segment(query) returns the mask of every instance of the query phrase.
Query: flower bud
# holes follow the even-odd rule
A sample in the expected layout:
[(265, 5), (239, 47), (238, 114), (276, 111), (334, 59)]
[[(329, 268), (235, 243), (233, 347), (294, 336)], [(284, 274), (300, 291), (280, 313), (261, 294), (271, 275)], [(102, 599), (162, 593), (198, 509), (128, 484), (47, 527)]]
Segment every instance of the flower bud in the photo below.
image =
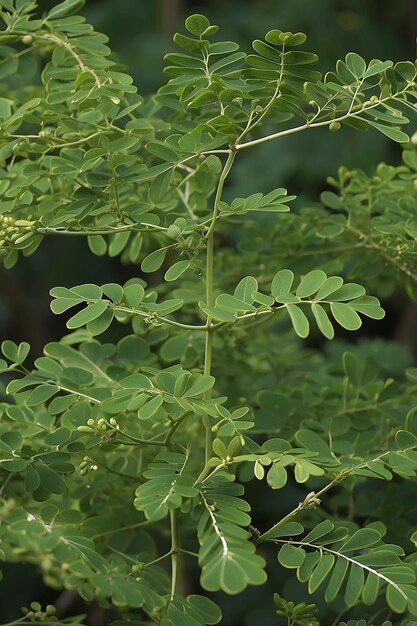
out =
[(77, 431), (83, 433), (94, 433), (94, 429), (89, 426), (86, 425), (82, 425), (77, 427)]

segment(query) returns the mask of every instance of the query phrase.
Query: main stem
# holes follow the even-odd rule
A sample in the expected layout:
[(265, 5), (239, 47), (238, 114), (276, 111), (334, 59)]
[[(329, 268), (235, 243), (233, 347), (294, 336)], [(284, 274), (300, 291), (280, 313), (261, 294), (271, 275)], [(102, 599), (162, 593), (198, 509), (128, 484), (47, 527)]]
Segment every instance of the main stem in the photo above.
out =
[[(235, 150), (230, 150), (225, 164), (220, 176), (214, 201), (213, 215), (209, 229), (206, 235), (206, 302), (208, 306), (214, 306), (214, 282), (213, 278), (214, 262), (214, 234), (216, 225), (219, 215), (219, 205), (221, 198), (225, 180), (232, 166), (236, 154)], [(214, 329), (212, 325), (212, 317), (207, 314), (206, 326), (204, 368), (204, 375), (208, 377), (211, 373), (213, 337)], [(205, 440), (205, 459), (206, 465), (211, 454), (212, 436), (210, 416), (206, 413), (203, 418), (206, 433)], [(211, 391), (205, 393), (205, 399), (209, 399)]]
[(172, 601), (174, 597), (176, 590), (177, 581), (178, 565), (178, 554), (177, 550), (178, 546), (178, 532), (176, 516), (176, 511), (171, 509), (170, 512), (171, 539), (171, 586), (170, 601)]

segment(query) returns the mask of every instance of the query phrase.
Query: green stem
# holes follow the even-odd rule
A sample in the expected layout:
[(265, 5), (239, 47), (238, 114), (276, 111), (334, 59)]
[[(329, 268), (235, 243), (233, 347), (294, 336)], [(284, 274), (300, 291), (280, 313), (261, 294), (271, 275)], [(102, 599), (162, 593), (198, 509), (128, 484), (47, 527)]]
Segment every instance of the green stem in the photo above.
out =
[(170, 442), (172, 437), (182, 422), (189, 414), (190, 413), (185, 413), (182, 417), (175, 421), (173, 425), (172, 425), (165, 438), (163, 443), (166, 447), (170, 448)]
[(102, 537), (114, 534), (128, 530), (132, 530), (143, 526), (147, 526), (153, 523), (147, 520), (145, 521), (125, 526), (120, 527), (91, 536), (90, 539), (95, 540)]
[(177, 582), (178, 566), (178, 530), (176, 521), (176, 511), (171, 509), (170, 514), (171, 536), (171, 586), (170, 601), (172, 601), (175, 595), (176, 591)]
[[(207, 329), (206, 325), (194, 325), (178, 322), (157, 314), (155, 314), (155, 319), (166, 324), (194, 331), (206, 331)], [(154, 314), (147, 311), (142, 311), (135, 309), (127, 307), (116, 305), (111, 305), (114, 311), (119, 311), (128, 313), (132, 315), (142, 316), (140, 317), (148, 318)]]
[[(293, 134), (312, 128), (316, 128), (324, 126), (328, 126), (331, 122), (342, 122), (352, 117), (358, 117), (364, 110), (362, 106), (355, 111), (352, 110), (352, 106), (350, 106), (349, 110), (345, 113), (333, 119), (329, 119), (313, 123), (311, 123), (311, 120), (302, 125), (298, 126), (274, 133), (270, 135), (249, 141), (240, 144), (236, 144), (235, 148), (237, 151), (268, 142), (275, 139)], [(394, 94), (378, 100), (374, 105), (368, 106), (366, 110), (372, 109), (388, 101), (393, 100), (408, 90), (405, 88), (395, 94)]]
[[(139, 232), (155, 232), (166, 231), (168, 228), (144, 223), (140, 223), (136, 224), (130, 224), (107, 229), (92, 229), (68, 230), (60, 228), (44, 227), (36, 228), (36, 232), (41, 234), (48, 235), (82, 236), (111, 235), (120, 232), (128, 231)], [(165, 247), (173, 247), (175, 244)], [(139, 227), (143, 226), (143, 228)]]
[(303, 501), (298, 504), (299, 505), (277, 523), (264, 533), (260, 535), (254, 541), (255, 545), (258, 545), (267, 541), (281, 528), (290, 521), (302, 510), (307, 508), (311, 508), (312, 505), (317, 505), (317, 501), (320, 496), (342, 480), (344, 476), (338, 476), (332, 481), (318, 492), (310, 492)]
[[(219, 214), (219, 205), (225, 181), (234, 161), (236, 153), (234, 150), (230, 150), (219, 180), (214, 201), (213, 215), (209, 229), (206, 235), (206, 301), (208, 306), (214, 306), (214, 282), (213, 278), (214, 262), (214, 235), (216, 224)], [(206, 325), (206, 329), (204, 367), (204, 375), (208, 377), (211, 373), (213, 338), (212, 317), (207, 314)], [(205, 463), (207, 463), (211, 453), (212, 436), (210, 416), (206, 413), (203, 418), (203, 423), (205, 427)], [(209, 399), (211, 391), (204, 393), (204, 399)]]
[[(142, 445), (146, 445), (159, 446), (166, 447), (167, 444), (165, 442), (153, 441), (143, 439), (135, 437), (125, 432), (118, 430), (114, 429), (114, 433), (115, 432), (124, 436), (136, 443)], [(125, 445), (128, 445), (124, 442), (119, 441), (118, 443)]]

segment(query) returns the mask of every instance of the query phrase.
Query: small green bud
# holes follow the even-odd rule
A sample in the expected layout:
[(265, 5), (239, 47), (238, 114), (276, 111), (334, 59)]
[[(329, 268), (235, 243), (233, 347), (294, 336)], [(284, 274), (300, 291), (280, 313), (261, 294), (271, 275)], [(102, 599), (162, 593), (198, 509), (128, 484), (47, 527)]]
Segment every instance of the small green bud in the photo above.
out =
[(341, 128), (341, 124), (339, 122), (335, 121), (334, 121), (329, 124), (329, 130), (332, 132), (336, 132)]
[(18, 245), (23, 243), (32, 237), (32, 233), (30, 232), (25, 234), (21, 236), (18, 236), (14, 242), (17, 246)]
[(138, 564), (134, 564), (131, 569), (132, 573), (136, 573), (140, 572), (143, 568), (143, 564), (141, 563), (136, 563)]
[(379, 102), (379, 98), (376, 95), (372, 95), (370, 98), (370, 102), (373, 104), (377, 104), (375, 103)]
[(109, 422), (113, 427), (117, 427), (118, 424), (117, 423), (116, 419), (112, 417), (113, 418), (110, 418)]
[(87, 421), (87, 425), (91, 427), (95, 427), (96, 423), (94, 419), (93, 418), (89, 418)]
[(82, 425), (77, 427), (77, 431), (83, 433), (94, 433), (94, 429), (89, 426), (86, 425)]
[(28, 34), (21, 37), (21, 42), (26, 45), (31, 45), (34, 39), (32, 35)]

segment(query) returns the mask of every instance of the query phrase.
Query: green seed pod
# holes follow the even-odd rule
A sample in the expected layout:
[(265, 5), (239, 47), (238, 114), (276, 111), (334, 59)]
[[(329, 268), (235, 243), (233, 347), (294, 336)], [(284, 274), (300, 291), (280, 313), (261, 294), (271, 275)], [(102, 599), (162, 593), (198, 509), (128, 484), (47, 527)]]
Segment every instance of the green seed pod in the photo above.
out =
[(341, 128), (341, 124), (339, 122), (335, 121), (334, 121), (329, 124), (329, 130), (332, 132), (336, 132)]

